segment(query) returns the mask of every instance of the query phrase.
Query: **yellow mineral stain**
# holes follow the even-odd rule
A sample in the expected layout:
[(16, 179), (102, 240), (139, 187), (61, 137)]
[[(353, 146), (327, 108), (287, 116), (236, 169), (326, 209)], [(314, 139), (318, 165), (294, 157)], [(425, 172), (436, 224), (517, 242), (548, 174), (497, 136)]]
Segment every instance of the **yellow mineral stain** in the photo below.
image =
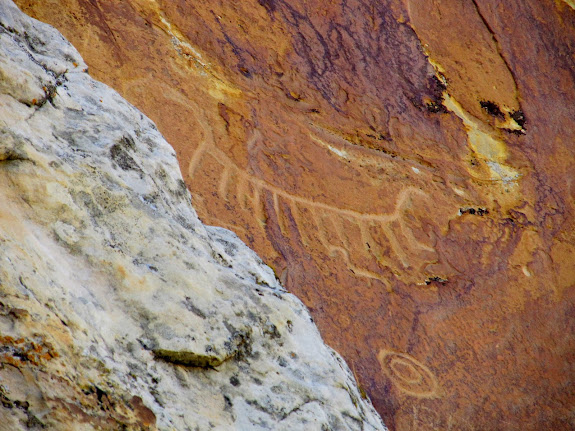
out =
[[(496, 118), (494, 120), (496, 128), (509, 130), (524, 130), (511, 116), (514, 110), (502, 104), (499, 107), (504, 114), (504, 119)], [(430, 65), (435, 69), (437, 78), (444, 84), (446, 88), (449, 86), (449, 82), (446, 77), (446, 71), (444, 67), (432, 57), (428, 44), (423, 44), (422, 46), (424, 54), (425, 54)], [(462, 111), (466, 112), (458, 102), (455, 102)], [(497, 88), (494, 84), (493, 89), (496, 90)], [(467, 117), (471, 116), (471, 114), (467, 113)], [(567, 0), (571, 1), (575, 3), (575, 0)], [(455, 101), (451, 95), (450, 97)]]
[(491, 135), (484, 124), (466, 111), (462, 107), (453, 97), (445, 93), (443, 103), (446, 108), (452, 112), (462, 120), (466, 129), (468, 136), (468, 142), (470, 147), (477, 156), (488, 166), (491, 180), (499, 180), (508, 183), (518, 179), (520, 175), (517, 171), (504, 163), (508, 156), (508, 151), (504, 142)]
[(239, 97), (243, 94), (241, 90), (217, 78), (212, 81), (212, 86), (208, 89), (208, 93), (217, 100), (222, 101), (227, 98), (227, 96)]
[(242, 91), (237, 87), (217, 74), (212, 65), (199, 50), (191, 44), (187, 38), (177, 27), (169, 21), (156, 0), (135, 0), (136, 3), (147, 3), (146, 10), (152, 10), (156, 15), (156, 20), (155, 24), (164, 32), (171, 37), (171, 42), (179, 56), (184, 58), (195, 67), (187, 67), (187, 69), (193, 71), (198, 75), (209, 78), (208, 93), (217, 100), (224, 101), (229, 96), (238, 97), (242, 95)]
[(429, 50), (429, 46), (428, 44), (424, 44), (422, 45), (424, 53), (427, 57), (429, 63), (432, 65), (436, 72), (437, 76), (444, 85), (447, 86), (448, 82), (446, 78), (445, 77), (446, 72), (444, 67), (439, 63), (433, 59)]
[(514, 119), (510, 117), (511, 110), (505, 107), (501, 108), (506, 115), (505, 117), (505, 121), (497, 120), (497, 127), (501, 129), (514, 130), (523, 130), (522, 126), (519, 125)]

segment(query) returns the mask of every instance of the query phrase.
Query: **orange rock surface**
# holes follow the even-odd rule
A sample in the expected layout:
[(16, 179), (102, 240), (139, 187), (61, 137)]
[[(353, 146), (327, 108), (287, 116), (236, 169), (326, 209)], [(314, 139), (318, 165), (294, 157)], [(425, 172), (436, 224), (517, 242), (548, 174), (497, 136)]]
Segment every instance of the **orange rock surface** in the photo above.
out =
[(152, 118), (176, 150), (197, 211), (205, 222), (233, 229), (273, 267), (281, 280), (309, 306), (327, 342), (344, 356), (391, 430), (465, 430), (575, 429), (575, 121), (575, 10), (568, 0), (483, 1), (465, 0), (346, 0), (336, 3), (317, 0), (172, 1), (16, 0), (26, 13), (57, 27), (82, 53), (94, 77), (107, 83)]

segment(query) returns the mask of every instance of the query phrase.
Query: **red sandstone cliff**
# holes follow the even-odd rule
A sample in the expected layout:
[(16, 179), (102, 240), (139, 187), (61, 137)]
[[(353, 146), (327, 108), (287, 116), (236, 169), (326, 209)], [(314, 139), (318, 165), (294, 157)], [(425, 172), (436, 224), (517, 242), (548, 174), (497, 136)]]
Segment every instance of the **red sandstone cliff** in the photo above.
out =
[(233, 229), (271, 265), (280, 279), (309, 306), (327, 342), (345, 357), (391, 430), (460, 430), (571, 429), (573, 423), (575, 344), (575, 226), (574, 209), (575, 11), (571, 2), (558, 0), (495, 1), (453, 0), (321, 1), (285, 0), (207, 1), (129, 0), (125, 1), (53, 0), (40, 2), (17, 0), (26, 12), (59, 28), (81, 51), (94, 77), (107, 83), (151, 117), (176, 150), (197, 211), (205, 222)]

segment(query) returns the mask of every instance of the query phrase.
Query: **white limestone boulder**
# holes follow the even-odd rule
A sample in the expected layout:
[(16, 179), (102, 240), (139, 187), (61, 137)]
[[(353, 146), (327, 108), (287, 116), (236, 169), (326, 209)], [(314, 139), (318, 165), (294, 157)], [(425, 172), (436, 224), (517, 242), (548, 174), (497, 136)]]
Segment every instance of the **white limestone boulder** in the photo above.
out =
[(48, 429), (53, 430), (132, 429), (189, 430), (381, 430), (386, 429), (368, 400), (363, 398), (350, 371), (339, 355), (324, 344), (304, 305), (280, 286), (271, 270), (232, 233), (224, 229), (204, 226), (198, 219), (181, 176), (175, 154), (151, 121), (111, 89), (91, 78), (78, 52), (55, 30), (24, 15), (8, 0), (0, 2), (0, 430)]

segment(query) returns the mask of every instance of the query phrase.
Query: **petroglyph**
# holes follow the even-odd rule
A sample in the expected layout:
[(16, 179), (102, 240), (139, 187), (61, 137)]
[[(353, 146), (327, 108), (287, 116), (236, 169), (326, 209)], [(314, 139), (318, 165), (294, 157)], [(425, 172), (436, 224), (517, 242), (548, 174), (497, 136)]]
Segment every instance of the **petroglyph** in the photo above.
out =
[(439, 384), (437, 379), (431, 371), (423, 364), (408, 354), (398, 352), (391, 350), (381, 349), (377, 357), (383, 371), (399, 390), (411, 396), (419, 398), (437, 398), (441, 397)]
[[(412, 266), (414, 261), (420, 261), (422, 252), (435, 257), (435, 248), (418, 240), (406, 220), (406, 213), (418, 202), (429, 202), (429, 197), (417, 187), (406, 187), (397, 194), (394, 211), (387, 213), (364, 213), (350, 209), (338, 207), (329, 203), (300, 196), (289, 192), (249, 173), (237, 165), (222, 149), (206, 144), (211, 141), (210, 132), (206, 130), (206, 140), (200, 143), (190, 162), (188, 172), (193, 179), (207, 158), (219, 165), (216, 173), (218, 177), (217, 189), (220, 197), (226, 200), (233, 198), (239, 203), (239, 209), (255, 212), (260, 223), (260, 228), (264, 229), (268, 218), (264, 211), (264, 201), (268, 196), (272, 208), (267, 209), (276, 220), (282, 234), (286, 237), (290, 235), (290, 222), (295, 227), (301, 236), (301, 240), (304, 246), (319, 244), (327, 254), (333, 257), (337, 255), (343, 260), (352, 273), (358, 276), (381, 281), (389, 288), (388, 280), (384, 276), (384, 268), (391, 269), (394, 273)], [(230, 227), (229, 222), (215, 219), (218, 223)], [(355, 237), (350, 235), (350, 231), (356, 231)], [(426, 259), (426, 262), (433, 261), (434, 257)]]
[(327, 137), (334, 145), (329, 144), (315, 134), (311, 133), (308, 136), (315, 142), (325, 148), (342, 159), (355, 162), (358, 166), (365, 167), (381, 167), (383, 159), (393, 160), (394, 163), (405, 163), (412, 166), (411, 168), (415, 173), (419, 173), (423, 170), (428, 171), (433, 171), (435, 170), (431, 165), (423, 164), (415, 158), (406, 154), (399, 154), (392, 151), (377, 149), (358, 143), (354, 143), (342, 134), (335, 130), (330, 129), (317, 124), (308, 123), (309, 128), (319, 135)]
[[(201, 107), (196, 105), (194, 110), (197, 114), (195, 119), (203, 130), (188, 165), (188, 173), (193, 182), (205, 180), (205, 175), (198, 175), (200, 171), (209, 172), (209, 177), (216, 181), (214, 189), (224, 202), (235, 205), (239, 211), (252, 212), (256, 215), (257, 225), (262, 237), (267, 237), (266, 227), (269, 219), (275, 220), (283, 236), (290, 237), (296, 230), (304, 247), (324, 249), (326, 255), (341, 259), (353, 275), (382, 282), (390, 289), (389, 279), (391, 274), (402, 275), (405, 281), (416, 282), (408, 279), (410, 271), (403, 271), (413, 267), (420, 269), (436, 260), (436, 250), (424, 240), (416, 238), (407, 220), (412, 214), (407, 215), (411, 208), (430, 201), (428, 196), (417, 187), (407, 187), (394, 194), (395, 206), (391, 212), (363, 212), (341, 207), (328, 201), (306, 198), (265, 181), (259, 174), (257, 165), (241, 166), (217, 145), (211, 123), (203, 116)], [(173, 45), (179, 56), (185, 60), (187, 69), (210, 80), (209, 93), (218, 100), (239, 97), (243, 92), (217, 73), (216, 69), (202, 52), (191, 44), (186, 36), (164, 13), (156, 0), (137, 0), (140, 7), (146, 6), (155, 13), (152, 23), (172, 38)], [(381, 167), (382, 158), (391, 159), (386, 153), (374, 155), (370, 150), (350, 144), (336, 132), (314, 124), (301, 125), (310, 130), (310, 139), (329, 150), (335, 157), (356, 162), (360, 166)], [(256, 128), (247, 140), (245, 149), (249, 158), (257, 157), (262, 136)], [(245, 234), (250, 228), (228, 219), (224, 220), (212, 214), (210, 222)], [(416, 165), (417, 171), (430, 170), (414, 161), (395, 157), (392, 163), (407, 163)], [(318, 137), (325, 135), (329, 145)]]

